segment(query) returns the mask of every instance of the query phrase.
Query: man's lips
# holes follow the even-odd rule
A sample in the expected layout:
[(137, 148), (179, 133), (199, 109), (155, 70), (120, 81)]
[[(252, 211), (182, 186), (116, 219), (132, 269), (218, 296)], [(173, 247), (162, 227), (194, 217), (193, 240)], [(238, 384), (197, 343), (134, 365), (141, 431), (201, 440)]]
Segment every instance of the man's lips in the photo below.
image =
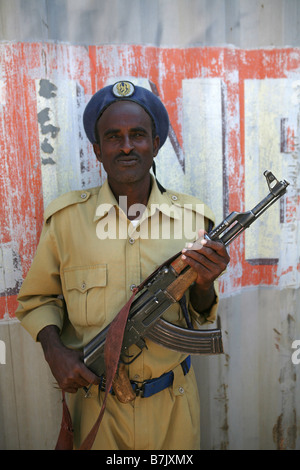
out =
[(117, 163), (128, 165), (134, 164), (139, 161), (138, 157), (131, 155), (127, 156), (121, 156), (116, 159)]

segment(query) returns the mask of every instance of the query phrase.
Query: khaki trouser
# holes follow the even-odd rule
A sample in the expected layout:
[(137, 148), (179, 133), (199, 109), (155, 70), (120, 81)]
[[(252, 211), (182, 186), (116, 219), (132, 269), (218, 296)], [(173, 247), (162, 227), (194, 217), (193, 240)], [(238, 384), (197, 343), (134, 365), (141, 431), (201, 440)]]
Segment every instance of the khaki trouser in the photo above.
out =
[[(174, 369), (174, 381), (172, 386), (148, 398), (137, 397), (134, 401), (128, 404), (121, 404), (115, 396), (108, 395), (107, 404), (103, 419), (92, 449), (97, 450), (198, 450), (200, 446), (200, 409), (199, 400), (195, 377), (192, 367), (185, 377), (182, 371), (181, 364)], [(90, 398), (85, 398), (85, 392), (81, 389), (77, 393), (68, 395), (68, 402), (73, 421), (75, 449), (78, 448), (92, 427), (98, 416), (104, 396), (104, 392), (99, 392), (98, 386), (93, 386), (90, 391)]]

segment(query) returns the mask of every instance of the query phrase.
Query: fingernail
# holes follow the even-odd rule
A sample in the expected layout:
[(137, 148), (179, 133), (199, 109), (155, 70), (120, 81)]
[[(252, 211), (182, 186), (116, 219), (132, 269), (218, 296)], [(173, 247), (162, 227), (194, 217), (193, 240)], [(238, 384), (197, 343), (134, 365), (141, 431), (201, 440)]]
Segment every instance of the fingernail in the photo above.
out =
[(187, 258), (185, 257), (187, 256), (183, 255), (182, 254), (181, 259), (185, 260)]
[(207, 244), (207, 240), (206, 239), (202, 239), (201, 242), (202, 246), (203, 245)]

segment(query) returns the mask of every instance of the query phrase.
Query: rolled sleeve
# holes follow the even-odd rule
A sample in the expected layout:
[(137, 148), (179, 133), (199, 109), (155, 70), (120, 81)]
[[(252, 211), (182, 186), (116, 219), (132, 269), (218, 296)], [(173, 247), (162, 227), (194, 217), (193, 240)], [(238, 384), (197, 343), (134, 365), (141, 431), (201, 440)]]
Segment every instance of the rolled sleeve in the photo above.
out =
[(64, 320), (64, 301), (62, 297), (62, 292), (60, 276), (60, 264), (55, 242), (49, 226), (45, 225), (43, 229), (37, 251), (30, 269), (23, 283), (17, 298), (19, 304), (16, 312), (16, 316), (24, 327), (36, 341), (38, 334), (45, 326), (52, 325), (56, 325), (61, 331)]
[(33, 338), (36, 342), (39, 333), (43, 328), (50, 325), (54, 325), (58, 327), (60, 331), (62, 330), (64, 313), (63, 309), (58, 306), (50, 305), (45, 305), (41, 306), (29, 311), (25, 310), (22, 305), (19, 305), (16, 315), (19, 319), (22, 325), (28, 332)]

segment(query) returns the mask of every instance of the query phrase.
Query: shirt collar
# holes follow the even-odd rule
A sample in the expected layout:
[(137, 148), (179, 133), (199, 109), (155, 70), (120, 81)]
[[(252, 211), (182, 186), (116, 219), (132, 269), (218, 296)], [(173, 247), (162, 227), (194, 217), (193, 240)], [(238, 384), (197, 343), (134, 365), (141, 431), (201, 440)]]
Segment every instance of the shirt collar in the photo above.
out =
[[(142, 222), (145, 218), (150, 217), (158, 210), (170, 218), (179, 219), (181, 215), (180, 212), (180, 208), (174, 204), (168, 195), (167, 192), (161, 193), (157, 185), (155, 178), (151, 174), (152, 187), (146, 210), (145, 211), (142, 216), (140, 222)], [(95, 213), (94, 217), (94, 221), (97, 221), (104, 217), (112, 208), (116, 209), (126, 217), (124, 213), (120, 208), (118, 202), (112, 192), (108, 183), (107, 178), (104, 183), (100, 188), (98, 193)]]
[(162, 193), (158, 187), (157, 183), (154, 177), (153, 178), (151, 174), (152, 182), (152, 188), (149, 199), (147, 205), (148, 215), (151, 216), (158, 210), (165, 215), (170, 218), (179, 219), (181, 216), (181, 211), (179, 207), (174, 204), (167, 191)]
[(94, 221), (97, 221), (104, 217), (112, 208), (118, 208), (118, 203), (114, 195), (111, 190), (107, 180), (107, 178), (101, 187), (100, 187), (97, 198), (96, 208), (94, 216)]

